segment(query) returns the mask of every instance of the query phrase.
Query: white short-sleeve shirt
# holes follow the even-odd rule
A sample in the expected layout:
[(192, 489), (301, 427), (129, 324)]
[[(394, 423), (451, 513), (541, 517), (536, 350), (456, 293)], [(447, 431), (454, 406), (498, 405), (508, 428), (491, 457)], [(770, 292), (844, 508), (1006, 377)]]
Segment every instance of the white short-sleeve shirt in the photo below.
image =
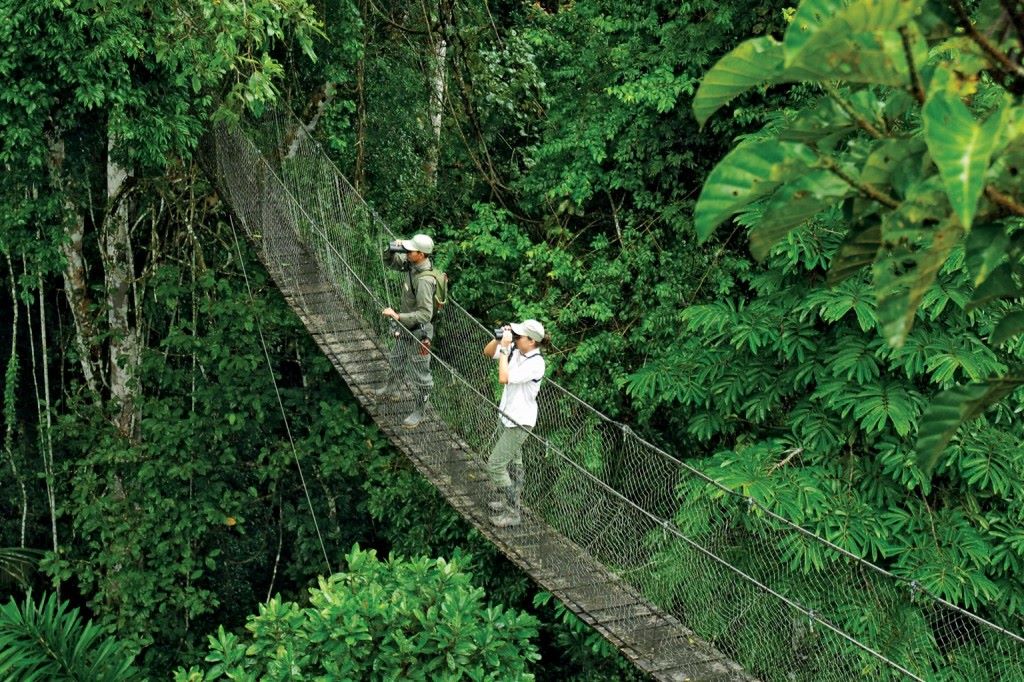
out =
[[(532, 427), (536, 425), (537, 417), (537, 398), (540, 386), (545, 370), (545, 361), (537, 348), (524, 355), (513, 347), (508, 360), (509, 370), (508, 382), (504, 387), (499, 405), (501, 421), (507, 427), (521, 426)], [(497, 359), (500, 355), (496, 349), (493, 357)]]

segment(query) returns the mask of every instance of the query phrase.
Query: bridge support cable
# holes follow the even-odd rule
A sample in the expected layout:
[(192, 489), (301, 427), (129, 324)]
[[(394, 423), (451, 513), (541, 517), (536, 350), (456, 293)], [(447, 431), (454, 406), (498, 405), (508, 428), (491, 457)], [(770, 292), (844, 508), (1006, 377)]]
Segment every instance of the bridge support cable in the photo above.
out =
[(706, 475), (646, 441), (550, 380), (541, 392), (539, 421), (525, 448), (525, 524), (497, 530), (487, 523), (489, 486), (481, 465), (498, 432), (494, 368), (479, 352), (491, 332), (454, 303), (444, 307), (432, 351), (435, 383), (428, 420), (413, 432), (396, 427), (412, 401), (374, 402), (368, 392), (383, 383), (391, 335), (379, 311), (390, 301), (390, 279), (380, 264), (380, 252), (391, 234), (310, 137), (288, 145), (293, 122), (278, 111), (244, 127), (220, 126), (213, 134), (217, 180), (281, 290), (323, 350), (390, 438), (463, 514), (509, 556), (644, 669), (660, 679), (716, 679), (815, 680), (956, 678), (956, 669), (975, 679), (1024, 679), (1024, 639), (1009, 629), (970, 613), (796, 525), (761, 505), (721, 486)]

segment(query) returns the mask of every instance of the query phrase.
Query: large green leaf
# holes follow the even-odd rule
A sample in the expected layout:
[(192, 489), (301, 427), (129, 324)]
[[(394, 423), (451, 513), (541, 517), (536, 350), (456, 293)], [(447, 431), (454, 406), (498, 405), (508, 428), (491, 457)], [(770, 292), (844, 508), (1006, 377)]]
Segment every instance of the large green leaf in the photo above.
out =
[(770, 140), (743, 143), (724, 157), (712, 171), (705, 182), (695, 208), (695, 228), (700, 240), (706, 240), (720, 223), (751, 202), (774, 191), (778, 186), (795, 178), (808, 170), (816, 162), (817, 157), (811, 148), (803, 144)]
[(977, 207), (978, 201), (984, 188), (984, 178), (994, 148), (998, 140), (998, 133), (1003, 121), (1003, 110), (992, 114), (984, 124), (978, 123), (959, 97), (944, 90), (937, 90), (932, 92), (922, 110), (922, 117), (925, 139), (932, 158), (938, 168), (953, 210), (966, 230), (970, 230)]
[(1019, 263), (1003, 263), (995, 268), (981, 284), (976, 287), (965, 309), (970, 312), (979, 306), (991, 301), (1001, 299), (1012, 299), (1024, 297), (1024, 290), (1020, 283), (1024, 276), (1024, 270)]
[(753, 87), (772, 81), (782, 73), (782, 44), (770, 37), (761, 37), (745, 41), (721, 58), (703, 78), (693, 101), (693, 112), (701, 127), (713, 113), (740, 94)]
[(908, 24), (919, 12), (926, 0), (854, 0), (848, 3), (841, 0), (803, 0), (784, 36), (784, 62), (787, 67), (801, 60), (801, 53), (807, 48), (813, 48), (822, 45), (836, 44), (854, 34), (877, 31), (894, 31)]
[(806, 222), (853, 191), (851, 186), (831, 172), (826, 170), (815, 169), (780, 187), (770, 199), (761, 218), (750, 234), (750, 246), (752, 254), (758, 261), (766, 258), (772, 247), (792, 229)]
[(906, 84), (909, 78), (901, 35), (894, 31), (878, 31), (836, 37), (833, 42), (810, 44), (799, 56), (799, 61), (792, 66), (787, 66), (784, 77), (788, 77), (792, 70), (799, 69), (802, 75), (800, 79), (820, 82), (839, 80), (847, 82), (898, 86)]
[(965, 244), (965, 263), (972, 276), (973, 284), (977, 286), (982, 283), (1003, 260), (1010, 245), (1010, 240), (1003, 225), (998, 223), (990, 223), (982, 225), (975, 226), (968, 235)]
[(920, 420), (918, 439), (916, 445), (918, 466), (928, 475), (932, 472), (947, 444), (962, 424), (981, 415), (988, 407), (998, 402), (1024, 383), (1024, 374), (1014, 374), (954, 387), (938, 394)]
[(990, 344), (994, 346), (999, 345), (1015, 336), (1024, 332), (1024, 311), (1015, 311), (1004, 316), (996, 326), (989, 340)]
[(885, 217), (882, 229), (883, 247), (873, 268), (878, 301), (877, 314), (881, 333), (891, 347), (901, 347), (912, 327), (916, 312), (926, 291), (933, 283), (938, 272), (963, 233), (956, 220), (949, 220), (935, 227), (929, 228), (897, 223), (902, 214), (898, 212)]
[(829, 269), (827, 281), (829, 286), (833, 286), (844, 280), (875, 261), (882, 243), (881, 232), (881, 223), (875, 219), (853, 228), (842, 243), (833, 259)]

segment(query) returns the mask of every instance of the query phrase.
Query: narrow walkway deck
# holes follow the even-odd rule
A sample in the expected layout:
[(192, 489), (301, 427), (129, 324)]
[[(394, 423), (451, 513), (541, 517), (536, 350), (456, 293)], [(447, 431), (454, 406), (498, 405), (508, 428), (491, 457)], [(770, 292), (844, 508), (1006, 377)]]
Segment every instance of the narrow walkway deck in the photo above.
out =
[[(698, 637), (677, 619), (659, 610), (634, 588), (610, 572), (581, 548), (527, 510), (521, 526), (498, 530), (489, 523), (488, 497), (481, 457), (448, 428), (447, 424), (434, 413), (414, 431), (400, 427), (400, 418), (411, 409), (411, 402), (377, 402), (369, 392), (383, 382), (387, 368), (385, 354), (357, 316), (340, 314), (337, 305), (346, 294), (322, 274), (313, 255), (293, 245), (289, 252), (262, 250), (266, 264), (288, 302), (323, 351), (388, 438), (407, 455), (419, 471), (437, 487), (452, 506), (525, 572), (623, 652), (636, 666), (660, 680), (750, 680), (741, 667)], [(330, 308), (330, 320), (314, 312)], [(330, 299), (330, 306), (317, 306), (319, 299)]]

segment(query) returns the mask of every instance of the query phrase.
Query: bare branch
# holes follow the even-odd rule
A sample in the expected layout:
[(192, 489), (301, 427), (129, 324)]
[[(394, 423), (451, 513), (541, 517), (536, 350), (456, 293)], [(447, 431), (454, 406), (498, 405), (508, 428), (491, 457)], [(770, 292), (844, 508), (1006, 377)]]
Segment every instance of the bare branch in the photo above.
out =
[(994, 203), (1014, 215), (1020, 216), (1024, 216), (1024, 206), (1012, 197), (1003, 193), (991, 186), (986, 186), (984, 191), (986, 196)]
[(926, 97), (924, 89), (914, 60), (910, 42), (909, 30), (904, 26), (899, 28), (911, 82), (911, 89), (914, 96), (918, 103), (924, 105)]
[(1019, 48), (1024, 52), (1024, 13), (1019, 0), (1000, 0), (1000, 3), (1004, 9), (1006, 15), (1016, 31), (1016, 35)]
[(827, 93), (860, 128), (864, 130), (875, 139), (880, 139), (886, 136), (884, 133), (876, 128), (873, 124), (853, 108), (853, 106), (840, 95), (833, 84), (826, 84), (825, 87)]
[(861, 192), (864, 196), (877, 202), (889, 208), (895, 209), (899, 207), (900, 202), (872, 185), (858, 181), (853, 178), (840, 168), (839, 164), (829, 157), (822, 156), (820, 158), (823, 163), (825, 168), (857, 190)]
[(962, 0), (951, 0), (952, 5), (957, 14), (962, 26), (974, 42), (997, 64), (1002, 68), (1006, 75), (1013, 79), (1015, 86), (1012, 90), (1018, 95), (1022, 89), (1021, 85), (1024, 81), (1024, 67), (1011, 60), (1007, 54), (1001, 50), (982, 34), (975, 27), (965, 7)]

